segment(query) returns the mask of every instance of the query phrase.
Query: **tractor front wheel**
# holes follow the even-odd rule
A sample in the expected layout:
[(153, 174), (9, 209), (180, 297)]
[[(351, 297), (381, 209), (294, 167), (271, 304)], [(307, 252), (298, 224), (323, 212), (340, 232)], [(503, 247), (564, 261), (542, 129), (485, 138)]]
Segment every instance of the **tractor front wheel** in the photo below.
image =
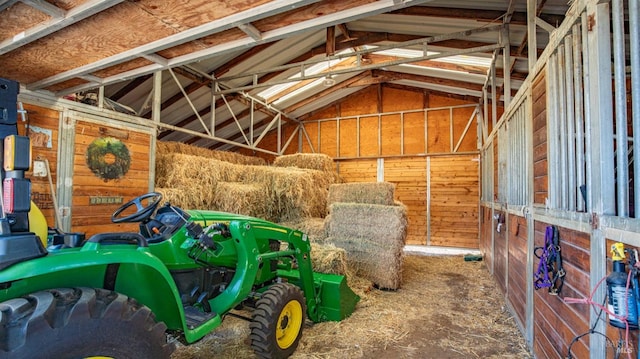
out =
[(274, 359), (287, 358), (295, 351), (301, 338), (306, 311), (303, 293), (297, 286), (286, 283), (273, 284), (257, 301), (250, 326), (251, 332), (250, 336), (252, 348), (257, 355), (262, 358)]
[(102, 289), (80, 288), (63, 288), (38, 292), (0, 303), (0, 358), (36, 358), (40, 357), (63, 358), (107, 357), (116, 358), (169, 358), (174, 348), (173, 344), (167, 344), (164, 323), (157, 323), (150, 309), (119, 293)]

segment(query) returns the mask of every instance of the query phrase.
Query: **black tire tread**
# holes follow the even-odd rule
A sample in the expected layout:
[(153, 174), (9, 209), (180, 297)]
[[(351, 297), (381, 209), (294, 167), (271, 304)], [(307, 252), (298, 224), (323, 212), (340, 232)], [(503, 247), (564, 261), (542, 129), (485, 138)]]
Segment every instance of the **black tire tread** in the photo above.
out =
[(302, 325), (295, 341), (290, 347), (284, 350), (278, 347), (275, 336), (277, 321), (281, 311), (288, 302), (294, 299), (299, 301), (302, 306), (303, 315), (306, 315), (306, 305), (303, 293), (297, 286), (287, 283), (279, 283), (271, 286), (267, 290), (256, 303), (256, 308), (253, 313), (250, 325), (251, 334), (250, 335), (251, 346), (257, 356), (266, 359), (279, 359), (288, 357), (294, 352), (302, 335), (304, 325)]
[(175, 346), (166, 342), (166, 324), (155, 322), (155, 317), (149, 308), (121, 294), (103, 289), (83, 288), (61, 288), (37, 292), (0, 303), (0, 358), (78, 357), (100, 354), (124, 357), (134, 354), (139, 358), (169, 358)]

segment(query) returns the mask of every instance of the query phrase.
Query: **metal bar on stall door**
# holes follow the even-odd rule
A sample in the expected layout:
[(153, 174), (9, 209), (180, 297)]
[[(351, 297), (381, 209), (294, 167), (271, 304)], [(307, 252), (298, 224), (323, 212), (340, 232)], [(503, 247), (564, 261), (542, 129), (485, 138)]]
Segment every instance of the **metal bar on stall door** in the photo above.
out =
[(591, 105), (589, 100), (591, 96), (590, 81), (590, 66), (589, 53), (588, 30), (588, 15), (584, 12), (581, 17), (582, 56), (583, 66), (584, 109), (585, 153), (586, 197), (586, 212), (591, 212), (592, 210), (593, 201), (591, 188), (593, 183), (591, 167), (592, 162), (590, 149), (591, 147)]
[(554, 52), (549, 59), (547, 69), (547, 108), (548, 112), (547, 129), (547, 146), (548, 166), (549, 170), (548, 177), (548, 205), (554, 209), (558, 208), (558, 187), (557, 183), (558, 175), (558, 153), (556, 144), (557, 142), (557, 132), (555, 128), (557, 123), (556, 104), (556, 93), (557, 91), (555, 70), (556, 66), (556, 55)]
[(616, 173), (617, 215), (620, 217), (628, 217), (629, 213), (629, 190), (627, 120), (626, 95), (625, 55), (624, 10), (622, 0), (612, 0), (612, 6), (611, 10), (612, 18), (613, 40), (612, 46), (614, 61), (614, 87), (615, 105), (616, 151), (616, 163), (617, 169)]
[[(640, 9), (640, 5), (638, 1), (629, 1), (630, 52), (631, 84), (631, 106), (632, 110), (633, 148), (633, 157), (634, 209), (640, 207)], [(640, 215), (640, 211), (635, 210), (634, 217), (639, 219)]]
[(573, 51), (573, 72), (574, 94), (575, 139), (576, 165), (576, 188), (575, 188), (577, 199), (576, 210), (580, 212), (585, 212), (586, 204), (581, 195), (580, 186), (585, 184), (584, 125), (583, 98), (583, 85), (582, 78), (583, 74), (582, 65), (582, 45), (581, 47), (582, 38), (581, 29), (579, 24), (575, 24), (572, 29), (573, 37), (573, 43), (572, 47)]
[(569, 34), (564, 38), (565, 60), (565, 84), (566, 102), (567, 154), (567, 164), (566, 168), (567, 176), (567, 186), (566, 190), (568, 199), (568, 211), (576, 211), (576, 183), (575, 164), (576, 160), (575, 147), (574, 94), (573, 75), (573, 37)]
[(560, 169), (558, 173), (560, 177), (560, 184), (559, 193), (561, 200), (561, 209), (566, 210), (568, 206), (568, 175), (566, 170), (568, 165), (567, 156), (567, 130), (566, 105), (566, 90), (564, 73), (565, 71), (564, 44), (560, 44), (557, 49), (558, 60), (557, 71), (557, 96), (556, 98), (558, 103), (559, 137), (559, 149)]

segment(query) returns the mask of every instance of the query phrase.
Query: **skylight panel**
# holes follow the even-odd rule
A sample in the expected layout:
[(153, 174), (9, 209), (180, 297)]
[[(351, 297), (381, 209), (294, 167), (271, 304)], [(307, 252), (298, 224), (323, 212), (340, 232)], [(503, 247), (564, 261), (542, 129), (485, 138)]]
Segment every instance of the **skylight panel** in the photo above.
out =
[[(296, 81), (296, 79), (302, 77), (302, 72), (300, 71), (287, 78), (288, 80), (292, 80), (292, 82), (271, 86), (259, 93), (257, 95), (265, 99), (267, 99), (285, 90), (298, 84), (300, 80)], [(309, 67), (305, 68), (304, 75), (307, 76), (312, 76), (327, 71), (328, 69), (344, 60), (343, 57), (331, 60), (319, 62)], [(337, 53), (339, 55), (354, 52), (350, 49), (346, 49)], [(300, 89), (308, 88), (308, 84)], [(301, 89), (292, 92), (297, 93)], [(315, 81), (310, 84), (316, 83)]]
[[(433, 59), (430, 61), (436, 61), (448, 63), (465, 66), (474, 66), (489, 67), (492, 59), (483, 57), (466, 55), (454, 55), (445, 57)], [(374, 52), (375, 54), (406, 58), (419, 58), (425, 56), (423, 51), (409, 49), (397, 48), (395, 49), (388, 49)], [(441, 52), (427, 51), (427, 56), (437, 55)]]

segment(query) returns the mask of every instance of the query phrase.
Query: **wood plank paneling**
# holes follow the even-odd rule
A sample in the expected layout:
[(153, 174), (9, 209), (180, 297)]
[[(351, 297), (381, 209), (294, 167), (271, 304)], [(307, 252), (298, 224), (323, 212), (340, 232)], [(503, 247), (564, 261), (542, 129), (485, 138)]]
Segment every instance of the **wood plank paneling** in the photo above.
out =
[(320, 153), (323, 153), (331, 157), (337, 157), (337, 121), (322, 121), (320, 124)]
[(357, 130), (357, 125), (358, 121), (352, 118), (350, 119), (339, 120), (339, 131), (340, 135), (339, 150), (339, 157), (357, 157), (357, 147), (358, 143), (354, 136)]
[(438, 110), (428, 111), (427, 115), (428, 133), (428, 152), (433, 153), (443, 153), (450, 152), (451, 146), (450, 123), (451, 125), (450, 116), (450, 112), (447, 108), (446, 110)]
[[(94, 123), (78, 120), (75, 126), (75, 145), (73, 177), (72, 232), (84, 232), (88, 237), (96, 233), (110, 231), (138, 231), (138, 224), (124, 224), (116, 225), (111, 222), (111, 215), (122, 204), (90, 204), (90, 196), (109, 196), (122, 197), (123, 203), (133, 198), (148, 192), (149, 182), (149, 160), (150, 134), (129, 130), (127, 139), (120, 139), (128, 148), (130, 155), (130, 168), (122, 178), (105, 180), (93, 173), (87, 164), (87, 158), (86, 151), (93, 140), (103, 137), (100, 131), (100, 127), (108, 127), (103, 124), (99, 125)], [(107, 155), (104, 160), (108, 162)]]
[[(566, 228), (558, 227), (560, 238), (560, 244), (563, 261), (563, 266), (566, 272), (565, 282), (560, 296), (551, 295), (545, 287), (534, 292), (534, 350), (537, 357), (565, 357), (569, 344), (575, 336), (587, 332), (589, 328), (589, 312), (584, 305), (568, 305), (561, 299), (566, 297), (583, 298), (588, 297), (590, 290), (589, 273), (590, 269), (589, 240), (588, 234), (571, 230)], [(534, 226), (535, 230), (535, 247), (543, 246), (547, 224), (536, 221)], [(588, 339), (574, 344), (571, 350), (575, 358), (588, 357)], [(537, 258), (534, 262), (534, 274), (537, 269), (538, 262)]]
[(380, 147), (378, 142), (379, 126), (379, 120), (378, 116), (369, 116), (367, 117), (361, 117), (360, 120), (359, 134), (360, 144), (359, 142), (360, 150), (360, 156), (378, 156), (380, 152)]
[(430, 190), (429, 209), (431, 222), (429, 244), (433, 245), (469, 248), (479, 248), (478, 218), (479, 188), (479, 181), (478, 177), (479, 163), (476, 156), (444, 156), (430, 158)]
[(532, 89), (533, 105), (533, 144), (534, 152), (533, 156), (534, 166), (534, 203), (540, 204), (544, 204), (548, 194), (548, 182), (547, 151), (547, 130), (546, 97), (546, 86), (545, 71), (541, 71), (540, 75), (534, 80)]
[(481, 218), (480, 229), (481, 233), (480, 240), (480, 250), (481, 250), (486, 264), (488, 268), (492, 268), (493, 254), (493, 249), (491, 243), (491, 238), (493, 229), (492, 226), (492, 212), (490, 207), (481, 206)]
[(338, 162), (338, 172), (341, 178), (347, 183), (356, 182), (376, 182), (377, 178), (377, 161), (374, 159), (367, 159), (363, 160), (358, 160), (342, 161)]
[(509, 266), (508, 283), (508, 295), (507, 299), (511, 305), (516, 315), (516, 319), (523, 329), (526, 324), (526, 300), (522, 300), (526, 298), (528, 277), (527, 276), (527, 222), (525, 218), (511, 215), (509, 218), (509, 236), (508, 259)]
[(318, 151), (318, 134), (319, 122), (311, 122), (309, 123), (303, 123), (302, 126), (304, 126), (304, 130), (306, 133), (306, 135), (303, 134), (302, 147), (302, 153), (313, 153)]
[(395, 155), (401, 153), (401, 134), (402, 123), (400, 114), (396, 114), (392, 115), (387, 115), (381, 116), (381, 155)]
[[(502, 211), (494, 210), (494, 217), (500, 218), (495, 221), (494, 230), (494, 254), (493, 259), (494, 275), (499, 286), (503, 293), (506, 293), (506, 286), (505, 282), (507, 277), (507, 238), (505, 234), (506, 232), (506, 223), (500, 226), (497, 224), (504, 219), (506, 220), (505, 213)], [(497, 230), (499, 226), (500, 231)]]
[[(57, 227), (55, 220), (55, 214), (53, 198), (54, 197), (57, 180), (58, 146), (58, 132), (60, 117), (59, 111), (24, 103), (23, 105), (28, 117), (30, 127), (29, 136), (31, 140), (32, 148), (32, 156), (34, 160), (38, 159), (42, 160), (46, 159), (49, 163), (49, 169), (51, 176), (53, 186), (53, 190), (50, 185), (47, 177), (34, 177), (32, 169), (24, 175), (32, 181), (32, 200), (44, 214), (49, 227)], [(27, 123), (19, 121), (18, 124), (19, 134), (24, 135), (27, 133), (26, 128)]]
[(404, 154), (411, 155), (418, 154), (422, 154), (426, 152), (425, 147), (425, 116), (423, 112), (417, 113), (407, 113), (404, 117), (404, 125), (403, 132), (405, 133), (403, 147)]
[(395, 195), (397, 200), (401, 201), (407, 208), (408, 223), (407, 243), (411, 244), (426, 245), (427, 223), (426, 224), (427, 213), (427, 195), (426, 190), (427, 186), (426, 159), (423, 157), (409, 157), (411, 158), (393, 159), (384, 160), (384, 178), (386, 182), (390, 182), (396, 185)]

